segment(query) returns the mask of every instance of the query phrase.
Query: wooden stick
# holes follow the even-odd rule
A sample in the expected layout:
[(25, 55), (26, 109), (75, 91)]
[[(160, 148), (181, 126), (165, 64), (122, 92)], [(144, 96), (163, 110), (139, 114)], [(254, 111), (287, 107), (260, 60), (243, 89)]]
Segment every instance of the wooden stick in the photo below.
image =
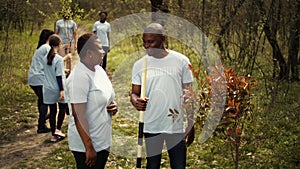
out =
[[(141, 168), (142, 152), (143, 141), (143, 137), (144, 119), (144, 111), (139, 111), (139, 121), (138, 136), (138, 140), (137, 155), (137, 159), (136, 168)], [(147, 68), (147, 58), (145, 57), (144, 59), (142, 75), (141, 96), (140, 94), (140, 97), (144, 99), (145, 99), (146, 91), (146, 86)]]

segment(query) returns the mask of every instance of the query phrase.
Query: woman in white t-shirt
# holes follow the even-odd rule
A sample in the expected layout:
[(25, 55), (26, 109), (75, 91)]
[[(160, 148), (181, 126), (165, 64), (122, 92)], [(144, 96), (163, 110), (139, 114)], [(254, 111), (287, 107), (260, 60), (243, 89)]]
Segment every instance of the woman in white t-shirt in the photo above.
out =
[(38, 45), (36, 49), (32, 58), (32, 60), (28, 73), (28, 83), (38, 97), (38, 103), (37, 103), (39, 115), (38, 120), (38, 126), (37, 133), (47, 133), (51, 131), (46, 125), (46, 117), (48, 109), (48, 107), (43, 101), (43, 90), (42, 92), (43, 86), (44, 77), (43, 59), (47, 54), (51, 48), (48, 43), (48, 38), (55, 33), (51, 30), (45, 29), (43, 29), (40, 34)]
[(69, 95), (72, 113), (70, 113), (68, 132), (69, 147), (73, 154), (76, 161), (77, 168), (92, 168), (99, 169), (104, 168), (109, 154), (109, 149), (111, 145), (112, 139), (111, 116), (117, 112), (117, 106), (114, 100), (115, 94), (110, 81), (105, 72), (101, 66), (104, 53), (100, 41), (97, 36), (91, 33), (88, 33), (81, 36), (78, 40), (78, 44), (77, 48), (80, 58), (80, 60), (71, 73), (67, 80), (67, 87)]
[[(45, 78), (43, 86), (44, 103), (50, 106), (50, 115), (49, 120), (52, 134), (51, 139), (52, 142), (56, 142), (57, 140), (65, 137), (61, 130), (62, 126), (65, 116), (67, 104), (65, 97), (64, 83), (65, 81), (64, 64), (63, 59), (58, 53), (59, 49), (62, 44), (61, 38), (56, 34), (49, 36), (49, 44), (51, 48), (47, 55), (44, 59), (44, 68)], [(58, 118), (56, 122), (57, 110), (57, 102), (59, 106)]]

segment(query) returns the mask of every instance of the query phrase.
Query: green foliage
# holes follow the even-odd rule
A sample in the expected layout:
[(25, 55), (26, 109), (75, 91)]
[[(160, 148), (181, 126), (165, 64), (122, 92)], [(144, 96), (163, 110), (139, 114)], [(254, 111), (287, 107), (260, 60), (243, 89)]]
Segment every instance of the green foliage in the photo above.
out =
[[(27, 110), (28, 107), (32, 108), (31, 106), (35, 99), (34, 95), (30, 88), (27, 84), (27, 74), (33, 51), (35, 47), (36, 43), (32, 44), (32, 39), (28, 38), (29, 36), (24, 34), (14, 33), (9, 37), (8, 41), (11, 45), (7, 48), (9, 52), (0, 51), (0, 58), (1, 62), (0, 67), (0, 91), (1, 95), (0, 100), (0, 116), (1, 120), (0, 129), (0, 133), (3, 137), (8, 139), (13, 136), (14, 132), (21, 129), (26, 129), (31, 122), (31, 120), (36, 118), (35, 112)], [(4, 43), (1, 40), (0, 43)]]

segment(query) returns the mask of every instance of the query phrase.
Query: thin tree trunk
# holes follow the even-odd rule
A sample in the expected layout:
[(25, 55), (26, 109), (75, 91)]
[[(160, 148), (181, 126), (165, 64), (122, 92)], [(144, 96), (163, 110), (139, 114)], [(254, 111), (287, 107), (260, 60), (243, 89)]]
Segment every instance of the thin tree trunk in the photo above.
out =
[[(275, 36), (274, 32), (272, 31), (267, 19), (263, 19), (264, 27), (263, 25), (263, 30), (269, 42), (272, 47), (273, 53), (273, 58), (277, 60), (279, 63), (280, 72), (279, 73), (279, 79), (287, 79), (288, 77), (287, 69), (287, 65), (285, 61)], [(264, 7), (264, 3), (262, 0), (258, 0), (256, 1), (258, 9), (260, 10), (261, 16), (263, 18), (267, 18), (266, 12)]]
[(299, 48), (299, 36), (300, 30), (299, 32), (300, 18), (300, 13), (299, 15), (300, 9), (300, 0), (298, 0), (297, 3), (296, 7), (297, 9), (294, 17), (293, 20), (292, 18), (293, 24), (290, 29), (289, 50), (288, 48), (288, 52), (289, 68), (291, 71), (291, 80), (294, 81), (299, 81), (299, 70), (298, 66), (299, 62), (298, 58)]
[(163, 0), (150, 0), (151, 2), (151, 11), (154, 12), (158, 12), (156, 11), (160, 10), (161, 6), (162, 6)]
[[(234, 9), (230, 16), (228, 17), (229, 19), (224, 23), (226, 24), (223, 24), (219, 33), (218, 39), (216, 41), (217, 44), (221, 53), (224, 54), (225, 52), (224, 45), (222, 39), (224, 35), (228, 29), (232, 21), (232, 20), (236, 15), (239, 8), (241, 7), (245, 0), (240, 0), (237, 5), (234, 6)], [(229, 59), (230, 59), (230, 55), (228, 54)]]

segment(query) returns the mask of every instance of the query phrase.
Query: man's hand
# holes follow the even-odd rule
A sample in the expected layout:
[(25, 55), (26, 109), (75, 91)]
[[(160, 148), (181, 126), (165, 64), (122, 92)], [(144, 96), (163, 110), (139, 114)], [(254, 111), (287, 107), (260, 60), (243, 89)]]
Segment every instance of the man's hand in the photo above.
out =
[(135, 108), (139, 111), (145, 111), (146, 109), (146, 108), (149, 98), (141, 99), (143, 98), (135, 98), (137, 99), (132, 99), (132, 103)]
[(194, 126), (191, 127), (186, 130), (186, 136), (185, 137), (186, 141), (186, 145), (187, 147), (191, 145), (192, 144), (194, 140), (195, 132)]
[(114, 101), (112, 101), (107, 107), (108, 114), (109, 112), (111, 115), (115, 115), (118, 111), (117, 103)]

